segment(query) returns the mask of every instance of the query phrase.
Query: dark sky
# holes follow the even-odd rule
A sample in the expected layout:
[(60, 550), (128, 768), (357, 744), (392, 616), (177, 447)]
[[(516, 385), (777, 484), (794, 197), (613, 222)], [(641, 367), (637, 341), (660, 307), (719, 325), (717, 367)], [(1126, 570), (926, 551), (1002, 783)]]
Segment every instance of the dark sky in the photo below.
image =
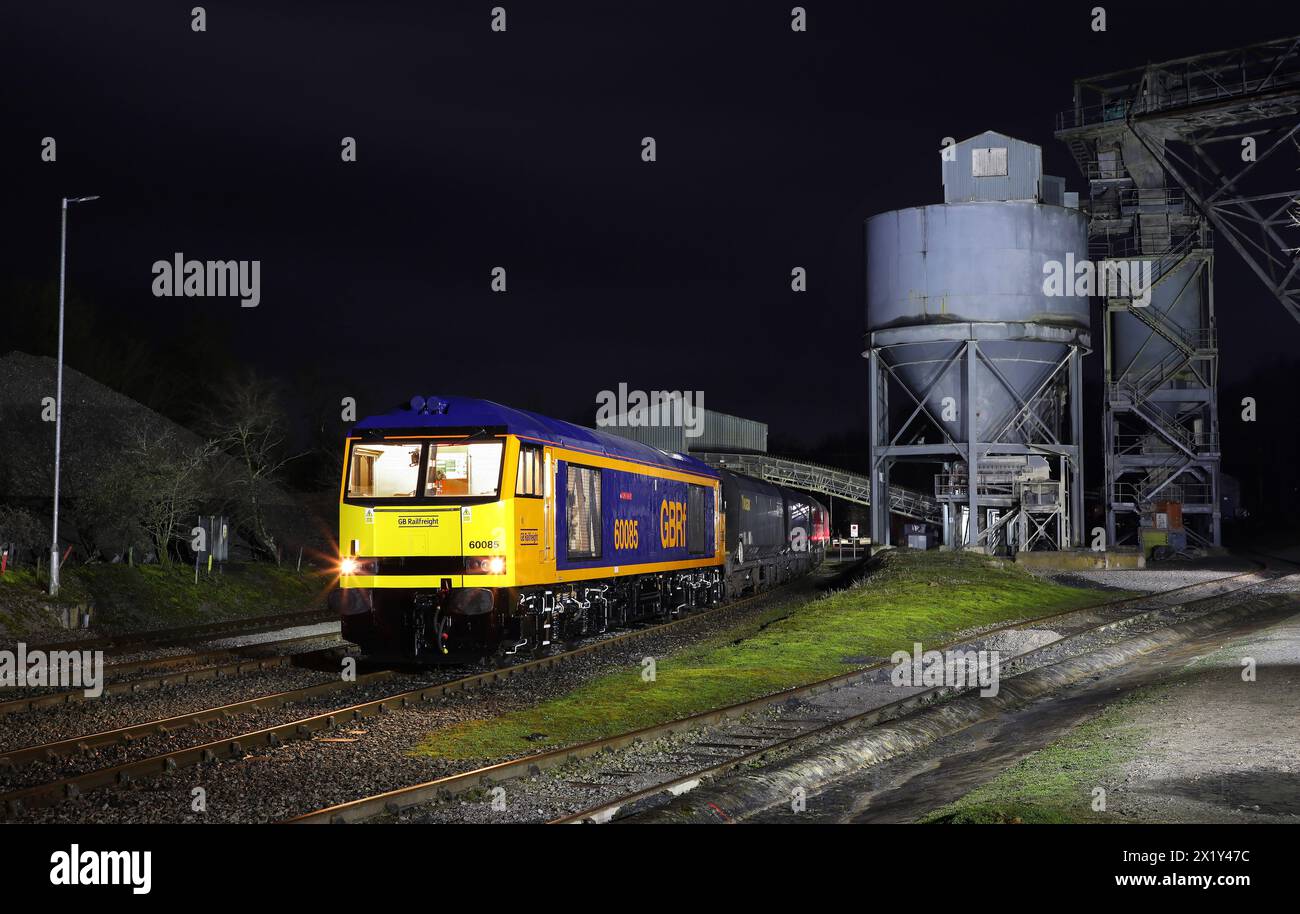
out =
[[(1107, 3), (1108, 31), (1092, 33), (1089, 10), (1097, 3), (807, 3), (809, 32), (790, 31), (790, 3), (509, 2), (506, 34), (489, 31), (490, 3), (207, 2), (207, 32), (190, 31), (192, 2), (7, 3), (0, 38), (4, 151), (3, 278), (46, 282), (56, 278), (59, 196), (98, 192), (104, 199), (74, 211), (69, 282), (119, 328), (163, 349), (205, 327), (246, 362), (287, 379), (312, 377), (326, 399), (355, 395), (364, 415), (420, 392), (474, 394), (572, 419), (591, 419), (597, 391), (625, 382), (637, 388), (703, 389), (707, 406), (769, 421), (775, 433), (825, 437), (862, 422), (864, 219), (875, 212), (941, 200), (938, 142), (991, 128), (1044, 145), (1045, 168), (1082, 190), (1075, 166), (1052, 134), (1055, 113), (1071, 105), (1072, 78), (1297, 33), (1300, 17), (1273, 3)], [(1300, 345), (1297, 326), (1225, 247), (1218, 261), (1218, 293), (1225, 379)], [(231, 299), (159, 299), (151, 296), (151, 263), (180, 251), (199, 259), (260, 259), (263, 301), (252, 310)], [(809, 293), (788, 290), (793, 265), (809, 270)], [(341, 137), (356, 137), (359, 162), (340, 162)], [(489, 273), (506, 266), (510, 291), (492, 294)], [(58, 140), (57, 164), (39, 161), (43, 136)], [(641, 162), (641, 137), (656, 137), (658, 162)]]

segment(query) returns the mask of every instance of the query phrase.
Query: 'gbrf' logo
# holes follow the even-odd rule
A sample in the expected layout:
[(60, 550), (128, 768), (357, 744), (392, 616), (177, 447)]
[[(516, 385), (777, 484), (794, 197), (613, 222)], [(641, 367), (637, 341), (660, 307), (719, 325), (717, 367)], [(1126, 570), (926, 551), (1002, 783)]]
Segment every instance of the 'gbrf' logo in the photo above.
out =
[(685, 546), (685, 517), (686, 507), (684, 503), (665, 500), (661, 502), (660, 519), (660, 525), (661, 543), (664, 548), (673, 548)]
[(637, 519), (615, 519), (613, 532), (614, 546), (615, 550), (636, 550), (639, 545), (639, 533)]

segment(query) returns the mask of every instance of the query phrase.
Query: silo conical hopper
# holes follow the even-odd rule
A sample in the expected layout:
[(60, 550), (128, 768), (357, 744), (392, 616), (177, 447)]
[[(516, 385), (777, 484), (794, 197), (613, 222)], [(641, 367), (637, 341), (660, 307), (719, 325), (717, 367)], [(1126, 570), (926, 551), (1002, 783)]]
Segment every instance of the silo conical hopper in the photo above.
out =
[[(1026, 201), (1001, 201), (944, 204), (887, 212), (871, 218), (867, 224), (868, 332), (895, 330), (888, 338), (897, 342), (883, 352), (898, 378), (935, 418), (942, 417), (945, 397), (966, 403), (966, 372), (956, 367), (942, 370), (964, 339), (975, 338), (992, 366), (977, 362), (974, 427), (977, 441), (990, 441), (1019, 408), (1017, 399), (1028, 400), (1057, 368), (1068, 348), (1089, 328), (1089, 298), (1045, 294), (1043, 264), (1082, 261), (1087, 253), (1087, 220), (1078, 210)], [(954, 440), (971, 441), (970, 418), (960, 409), (957, 422), (943, 424)], [(1011, 441), (1024, 441), (1026, 436), (1012, 431)]]

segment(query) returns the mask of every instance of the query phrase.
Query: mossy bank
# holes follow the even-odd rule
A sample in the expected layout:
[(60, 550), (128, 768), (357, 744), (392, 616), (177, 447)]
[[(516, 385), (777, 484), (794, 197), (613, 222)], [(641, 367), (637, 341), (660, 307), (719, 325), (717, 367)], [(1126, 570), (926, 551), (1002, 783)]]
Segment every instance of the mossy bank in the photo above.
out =
[(329, 580), (317, 571), (264, 563), (236, 563), (210, 574), (201, 570), (196, 584), (194, 568), (176, 563), (168, 566), (94, 563), (64, 567), (58, 598), (50, 598), (46, 592), (48, 580), (31, 568), (10, 569), (0, 577), (0, 638), (26, 638), (59, 628), (66, 609), (75, 614), (90, 611), (93, 633), (183, 626), (211, 621), (294, 612), (322, 605)]
[(655, 676), (648, 682), (639, 666), (602, 675), (562, 697), (493, 719), (468, 721), (431, 734), (414, 752), (443, 758), (483, 760), (534, 752), (648, 726), (825, 678), (885, 658), (897, 649), (910, 649), (914, 641), (933, 646), (970, 630), (1101, 602), (1114, 596), (1068, 587), (1038, 579), (1009, 563), (971, 554), (899, 551), (882, 554), (867, 575), (848, 588), (795, 605), (784, 604), (682, 651), (655, 659)]

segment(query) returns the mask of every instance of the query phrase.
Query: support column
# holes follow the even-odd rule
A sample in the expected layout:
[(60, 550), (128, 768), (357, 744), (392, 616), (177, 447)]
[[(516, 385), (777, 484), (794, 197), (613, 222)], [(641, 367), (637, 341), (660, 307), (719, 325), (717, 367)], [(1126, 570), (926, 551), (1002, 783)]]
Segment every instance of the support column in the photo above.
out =
[(1081, 547), (1084, 543), (1085, 516), (1083, 456), (1084, 452), (1083, 438), (1084, 432), (1083, 413), (1082, 352), (1078, 346), (1072, 346), (1069, 357), (1069, 406), (1071, 413), (1071, 441), (1074, 451), (1068, 462), (1070, 467), (1069, 494), (1071, 519), (1068, 542), (1065, 547)]
[[(1214, 278), (1214, 259), (1212, 251), (1206, 258), (1207, 315), (1206, 324), (1214, 332), (1215, 360), (1213, 369), (1213, 383), (1210, 389), (1209, 410), (1209, 423), (1211, 440), (1215, 453), (1220, 454), (1211, 465), (1211, 496), (1213, 500), (1211, 519), (1211, 542), (1216, 547), (1222, 546), (1221, 531), (1221, 512), (1222, 502), (1220, 490), (1221, 463), (1221, 442), (1219, 436), (1217, 319), (1215, 313)], [(1208, 227), (1202, 225), (1203, 238)]]
[(1107, 402), (1104, 428), (1105, 466), (1105, 481), (1102, 495), (1105, 508), (1105, 546), (1108, 551), (1116, 544), (1116, 523), (1114, 503), (1117, 472), (1116, 464), (1118, 457), (1115, 452), (1117, 418)]
[(887, 458), (880, 451), (887, 450), (888, 434), (888, 415), (885, 384), (880, 349), (871, 349), (868, 354), (869, 404), (869, 439), (870, 505), (870, 533), (873, 544), (889, 545), (889, 534), (887, 488), (889, 467)]
[(967, 341), (965, 348), (966, 372), (965, 422), (967, 430), (968, 446), (967, 468), (968, 478), (968, 523), (966, 544), (968, 548), (976, 546), (980, 529), (978, 507), (978, 467), (979, 461), (977, 420), (975, 407), (977, 384), (978, 343), (973, 339)]

